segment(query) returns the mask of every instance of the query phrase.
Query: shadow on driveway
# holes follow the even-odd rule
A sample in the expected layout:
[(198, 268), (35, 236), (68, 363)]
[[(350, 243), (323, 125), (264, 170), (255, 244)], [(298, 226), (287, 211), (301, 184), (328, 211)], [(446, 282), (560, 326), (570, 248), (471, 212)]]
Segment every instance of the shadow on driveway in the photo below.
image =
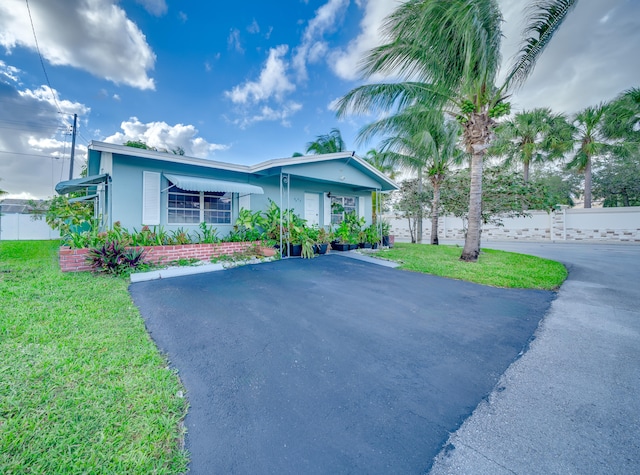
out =
[(178, 370), (189, 397), (186, 445), (191, 454), (192, 475), (222, 473), (424, 473), (448, 437), (492, 390), (499, 377), (525, 348), (555, 295), (551, 292), (500, 289), (382, 267), (329, 254), (313, 260), (292, 259), (205, 274), (132, 284), (129, 289), (155, 342)]

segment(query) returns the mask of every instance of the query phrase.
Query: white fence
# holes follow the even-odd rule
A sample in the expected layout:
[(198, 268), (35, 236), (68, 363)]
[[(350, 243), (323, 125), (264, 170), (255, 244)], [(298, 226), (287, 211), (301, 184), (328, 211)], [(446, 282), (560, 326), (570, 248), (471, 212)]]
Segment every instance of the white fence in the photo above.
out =
[[(616, 242), (640, 243), (640, 207), (621, 207), (617, 208), (564, 209), (551, 213), (540, 211), (531, 211), (530, 217), (504, 219), (502, 227), (484, 226), (482, 232), (482, 240), (515, 240), (556, 242), (557, 241)], [(438, 235), (439, 239), (464, 239), (464, 227), (461, 219), (449, 216), (443, 216), (439, 218)], [(407, 218), (398, 218), (394, 216), (383, 216), (390, 223), (393, 233), (399, 241), (411, 241)], [(430, 242), (431, 220), (427, 218), (423, 220), (423, 242)]]
[(0, 216), (0, 240), (42, 240), (57, 239), (60, 237), (59, 232), (50, 228), (44, 220), (32, 220), (31, 215), (25, 214), (4, 214)]

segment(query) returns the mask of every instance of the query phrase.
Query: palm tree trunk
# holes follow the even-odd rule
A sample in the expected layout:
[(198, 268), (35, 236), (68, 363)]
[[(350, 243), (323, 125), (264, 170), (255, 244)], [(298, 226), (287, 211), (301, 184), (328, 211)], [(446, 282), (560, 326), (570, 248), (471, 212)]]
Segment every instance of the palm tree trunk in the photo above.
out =
[(485, 113), (472, 113), (469, 121), (465, 125), (464, 136), (467, 152), (471, 154), (469, 211), (468, 212), (468, 226), (463, 251), (460, 259), (469, 262), (476, 262), (480, 252), (480, 236), (482, 228), (482, 187), (483, 159), (491, 139), (492, 129), (495, 124), (485, 111)]
[(523, 179), (525, 183), (528, 183), (529, 179), (529, 172), (530, 164), (528, 160), (525, 160), (523, 164), (524, 166), (523, 175)]
[[(422, 243), (423, 231), (423, 219), (422, 206), (420, 204), (417, 218), (416, 231), (416, 242), (420, 244)], [(419, 202), (421, 202), (423, 189), (422, 176), (422, 170), (421, 167), (418, 171), (418, 196), (420, 197)]]
[(592, 176), (591, 157), (587, 155), (587, 161), (584, 172), (585, 176), (584, 197), (584, 208), (591, 208), (592, 196)]
[(435, 177), (432, 181), (433, 187), (432, 215), (431, 230), (431, 241), (430, 241), (432, 245), (439, 245), (438, 232), (439, 209), (440, 197), (440, 190), (441, 180)]

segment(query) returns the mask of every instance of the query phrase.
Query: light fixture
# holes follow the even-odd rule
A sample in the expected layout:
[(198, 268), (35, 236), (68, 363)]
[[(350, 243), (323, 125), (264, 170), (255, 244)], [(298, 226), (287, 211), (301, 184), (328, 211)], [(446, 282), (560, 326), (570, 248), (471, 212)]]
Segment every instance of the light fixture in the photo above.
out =
[(331, 192), (327, 192), (327, 198), (331, 198)]

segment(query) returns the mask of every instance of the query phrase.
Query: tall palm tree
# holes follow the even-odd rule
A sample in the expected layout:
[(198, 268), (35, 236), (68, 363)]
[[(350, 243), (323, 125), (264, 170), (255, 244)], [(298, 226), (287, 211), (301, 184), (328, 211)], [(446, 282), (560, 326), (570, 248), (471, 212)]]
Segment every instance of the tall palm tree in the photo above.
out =
[(341, 152), (346, 150), (346, 146), (339, 129), (333, 127), (329, 134), (320, 135), (316, 137), (316, 140), (308, 143), (306, 153), (321, 154)]
[(604, 132), (605, 122), (605, 118), (608, 111), (608, 105), (603, 103), (596, 106), (590, 106), (577, 113), (574, 118), (573, 123), (575, 127), (574, 142), (577, 146), (577, 150), (571, 160), (566, 167), (570, 169), (574, 168), (584, 174), (584, 208), (591, 208), (592, 200), (592, 171), (593, 159), (605, 153), (611, 149), (611, 145), (608, 141)]
[(507, 93), (523, 83), (533, 70), (537, 60), (577, 0), (531, 0), (527, 16), (523, 43), (503, 84), (498, 86), (496, 82), (500, 61), (500, 50), (502, 34), (502, 17), (497, 0), (409, 0), (400, 5), (386, 20), (384, 30), (387, 43), (370, 51), (362, 63), (361, 72), (365, 79), (380, 75), (399, 76), (402, 81), (361, 86), (349, 92), (339, 101), (337, 115), (395, 109), (401, 110), (412, 104), (420, 103), (437, 110), (446, 111), (457, 117), (463, 126), (463, 139), (467, 151), (471, 156), (471, 180), (467, 234), (461, 260), (476, 261), (480, 251), (483, 158), (491, 142), (495, 124), (494, 118), (508, 113)]
[(553, 114), (549, 108), (539, 108), (532, 110), (519, 112), (511, 119), (501, 123), (495, 130), (496, 137), (487, 154), (504, 157), (507, 165), (514, 163), (521, 163), (523, 167), (523, 179), (525, 183), (529, 181), (529, 173), (531, 164), (535, 162), (542, 162), (562, 158), (566, 152), (570, 151), (573, 145), (572, 136), (573, 131), (563, 114)]
[(637, 146), (640, 142), (640, 88), (631, 88), (618, 96), (615, 100), (611, 102), (606, 115), (603, 130), (606, 136), (612, 139), (624, 139), (631, 142)]
[[(451, 164), (462, 160), (462, 152), (457, 148), (460, 134), (460, 126), (453, 120), (446, 121), (443, 114), (420, 106), (412, 106), (394, 115), (377, 121), (364, 127), (359, 134), (359, 140), (367, 140), (377, 134), (389, 135), (382, 143), (382, 154), (387, 161), (417, 172), (418, 176), (418, 192), (421, 192), (422, 176), (425, 172), (433, 186), (433, 196), (431, 208), (431, 244), (438, 245), (438, 226), (440, 202), (440, 189)], [(417, 243), (422, 241), (422, 221), (419, 215), (418, 224)]]

